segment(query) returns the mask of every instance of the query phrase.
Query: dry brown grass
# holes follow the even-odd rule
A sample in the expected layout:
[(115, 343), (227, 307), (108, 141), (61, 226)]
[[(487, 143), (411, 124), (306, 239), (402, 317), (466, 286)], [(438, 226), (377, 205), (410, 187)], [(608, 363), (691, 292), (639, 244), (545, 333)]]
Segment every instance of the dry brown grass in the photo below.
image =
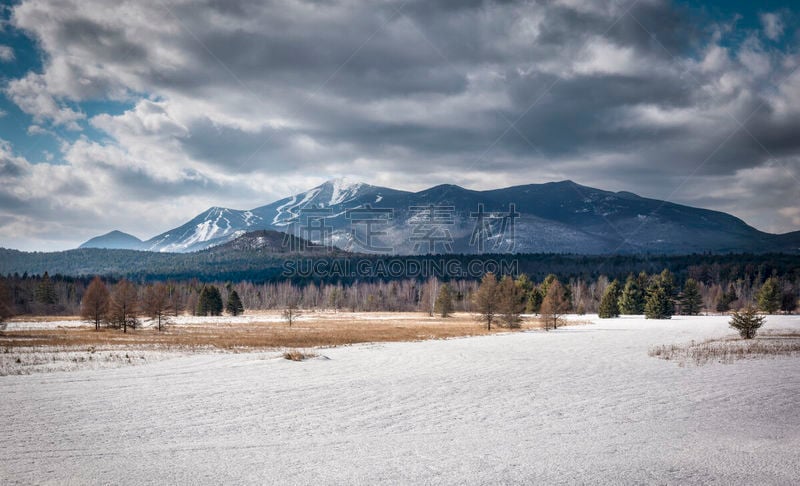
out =
[(445, 319), (429, 317), (423, 314), (401, 313), (381, 313), (361, 315), (357, 318), (349, 317), (347, 313), (307, 315), (305, 320), (295, 322), (291, 328), (284, 322), (255, 322), (228, 324), (209, 324), (171, 325), (161, 332), (148, 328), (124, 332), (114, 329), (102, 329), (96, 332), (93, 327), (66, 327), (42, 330), (10, 330), (0, 333), (0, 348), (48, 346), (107, 349), (127, 347), (156, 347), (160, 349), (214, 348), (228, 350), (312, 348), (371, 342), (414, 341), (483, 335), (540, 328), (539, 322), (533, 318), (524, 320), (520, 330), (494, 329), (490, 332), (470, 314), (461, 313)]
[(773, 331), (758, 336), (754, 339), (746, 340), (735, 338), (720, 339), (682, 345), (663, 345), (651, 347), (648, 352), (649, 356), (677, 362), (681, 366), (691, 363), (697, 366), (710, 363), (720, 363), (729, 364), (741, 359), (774, 357), (781, 356), (800, 356), (800, 333), (788, 331)]
[(288, 350), (283, 353), (283, 358), (292, 361), (302, 361), (313, 358), (317, 357), (317, 354), (312, 352), (304, 351), (294, 349), (292, 350)]

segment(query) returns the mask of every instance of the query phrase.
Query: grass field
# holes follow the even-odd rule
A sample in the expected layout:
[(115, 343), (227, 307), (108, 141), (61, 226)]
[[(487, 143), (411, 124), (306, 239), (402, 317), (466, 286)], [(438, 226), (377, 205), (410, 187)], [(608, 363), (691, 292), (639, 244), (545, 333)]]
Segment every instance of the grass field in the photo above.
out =
[[(182, 316), (173, 319), (164, 331), (157, 331), (149, 321), (145, 327), (123, 333), (119, 329), (101, 328), (98, 332), (93, 327), (72, 319), (42, 318), (34, 322), (23, 319), (10, 323), (9, 329), (0, 334), (0, 348), (13, 348), (39, 346), (112, 348), (156, 346), (160, 349), (214, 348), (228, 350), (323, 347), (369, 342), (413, 341), (483, 335), (510, 330), (494, 326), (491, 332), (471, 314), (459, 313), (447, 318), (432, 317), (419, 313), (369, 313), (317, 312), (301, 315), (290, 328), (278, 313), (262, 313), (233, 317), (204, 317)], [(520, 329), (525, 330), (542, 327), (537, 318), (524, 318)], [(572, 319), (572, 325), (581, 321)]]

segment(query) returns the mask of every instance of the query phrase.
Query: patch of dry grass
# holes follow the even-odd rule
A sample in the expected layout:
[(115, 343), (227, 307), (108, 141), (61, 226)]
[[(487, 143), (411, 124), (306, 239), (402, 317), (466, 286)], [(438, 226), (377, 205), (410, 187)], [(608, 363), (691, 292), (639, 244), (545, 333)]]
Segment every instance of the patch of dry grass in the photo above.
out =
[(313, 358), (317, 357), (317, 354), (311, 352), (292, 349), (293, 350), (288, 350), (283, 353), (283, 358), (287, 360), (294, 361), (302, 361)]
[(291, 349), (336, 346), (369, 342), (413, 341), (483, 335), (539, 328), (540, 324), (534, 319), (523, 320), (520, 330), (496, 329), (489, 331), (470, 314), (461, 313), (445, 319), (410, 313), (377, 313), (348, 318), (347, 312), (335, 314), (307, 315), (305, 320), (295, 322), (291, 328), (284, 322), (215, 323), (183, 325), (171, 325), (161, 332), (151, 328), (132, 330), (124, 333), (119, 330), (104, 328), (98, 331), (88, 327), (0, 331), (0, 348), (51, 346), (108, 349), (139, 347), (163, 349), (202, 349), (215, 348), (225, 350), (275, 349)]
[(754, 339), (746, 340), (735, 338), (720, 339), (682, 345), (663, 345), (651, 347), (648, 352), (649, 356), (677, 362), (681, 366), (691, 363), (698, 366), (710, 363), (720, 363), (729, 364), (741, 359), (774, 357), (781, 356), (800, 356), (800, 333), (785, 331), (773, 331), (758, 336)]

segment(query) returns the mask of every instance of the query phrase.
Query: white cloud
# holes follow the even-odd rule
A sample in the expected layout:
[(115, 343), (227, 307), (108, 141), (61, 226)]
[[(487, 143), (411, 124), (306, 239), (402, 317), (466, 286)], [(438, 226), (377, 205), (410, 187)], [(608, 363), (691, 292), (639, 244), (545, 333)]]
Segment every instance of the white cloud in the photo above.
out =
[(770, 39), (776, 42), (782, 36), (784, 29), (784, 25), (782, 20), (778, 13), (763, 13), (759, 15), (765, 35)]
[(13, 49), (9, 46), (4, 45), (0, 45), (0, 61), (5, 62), (15, 61), (15, 54)]
[(34, 73), (30, 73), (23, 78), (10, 81), (5, 91), (7, 96), (23, 111), (33, 116), (34, 121), (38, 123), (51, 122), (55, 125), (63, 126), (68, 129), (77, 131), (82, 129), (77, 122), (85, 118), (85, 114), (74, 110), (58, 102), (50, 93), (43, 77)]

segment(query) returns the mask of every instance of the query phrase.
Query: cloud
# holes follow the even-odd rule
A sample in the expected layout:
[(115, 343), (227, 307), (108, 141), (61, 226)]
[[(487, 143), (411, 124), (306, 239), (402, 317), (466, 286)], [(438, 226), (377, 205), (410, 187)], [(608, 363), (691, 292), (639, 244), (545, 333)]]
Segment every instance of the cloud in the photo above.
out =
[[(165, 230), (210, 205), (254, 207), (339, 175), (352, 175), (369, 182), (411, 189), (447, 182), (478, 188), (568, 178), (599, 187), (638, 192), (750, 215), (748, 222), (779, 232), (797, 228), (794, 214), (784, 210), (762, 226), (768, 208), (752, 209), (752, 202), (723, 191), (706, 191), (686, 179), (742, 188), (759, 169), (785, 167), (794, 176), (799, 176), (797, 129), (800, 116), (798, 54), (765, 42), (756, 32), (738, 31), (729, 18), (709, 22), (688, 9), (664, 0), (621, 1), (431, 2), (420, 0), (368, 3), (345, 1), (123, 1), (111, 11), (103, 0), (25, 0), (13, 8), (12, 24), (34, 38), (44, 54), (42, 70), (10, 81), (4, 93), (34, 120), (29, 133), (86, 126), (89, 133), (65, 143), (48, 168), (85, 182), (87, 208), (112, 191), (136, 207), (135, 218), (119, 203), (104, 205), (109, 215), (96, 221), (121, 222), (136, 234)], [(762, 14), (764, 35), (773, 40), (783, 35), (783, 20), (776, 14)], [(84, 102), (123, 101), (127, 110), (96, 114), (82, 108)], [(776, 200), (793, 200), (789, 188), (776, 185)], [(699, 190), (703, 198), (686, 191), (687, 186)]]
[(15, 54), (13, 49), (9, 46), (4, 45), (0, 45), (0, 61), (5, 62), (10, 62), (15, 60)]
[(784, 24), (779, 14), (775, 13), (760, 13), (760, 19), (764, 33), (770, 40), (777, 41), (782, 36), (784, 29)]
[(77, 122), (85, 118), (84, 114), (58, 102), (50, 92), (48, 87), (41, 75), (30, 73), (24, 78), (11, 81), (5, 91), (6, 95), (23, 111), (33, 116), (34, 121), (41, 123), (47, 121), (59, 126), (63, 126), (71, 130), (82, 130)]

